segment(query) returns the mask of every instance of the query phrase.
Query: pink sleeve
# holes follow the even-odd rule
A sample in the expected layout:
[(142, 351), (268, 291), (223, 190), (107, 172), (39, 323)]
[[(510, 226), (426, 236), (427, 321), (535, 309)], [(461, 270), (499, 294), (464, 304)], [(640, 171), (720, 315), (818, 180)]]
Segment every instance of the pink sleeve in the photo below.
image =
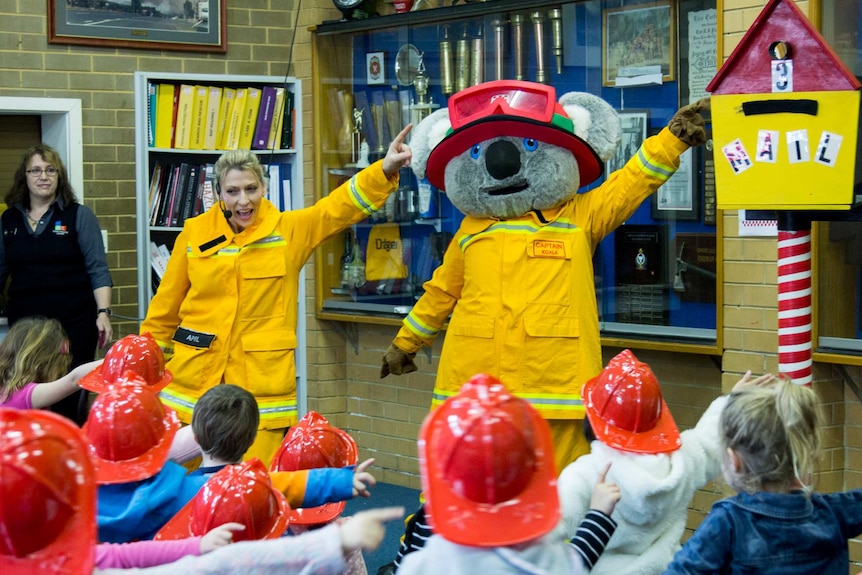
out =
[(38, 383), (32, 382), (34, 383), (29, 383), (20, 389), (10, 394), (2, 404), (5, 407), (17, 409), (32, 409), (32, 393)]
[(168, 454), (168, 458), (182, 464), (187, 462), (197, 457), (201, 456), (201, 451), (199, 446), (195, 440), (191, 425), (185, 425), (179, 429), (175, 435)]
[(200, 537), (191, 537), (186, 539), (162, 541), (143, 541), (119, 544), (105, 543), (96, 545), (96, 560), (95, 567), (102, 569), (111, 568), (143, 568), (171, 563), (185, 556), (192, 555), (196, 556), (200, 555)]

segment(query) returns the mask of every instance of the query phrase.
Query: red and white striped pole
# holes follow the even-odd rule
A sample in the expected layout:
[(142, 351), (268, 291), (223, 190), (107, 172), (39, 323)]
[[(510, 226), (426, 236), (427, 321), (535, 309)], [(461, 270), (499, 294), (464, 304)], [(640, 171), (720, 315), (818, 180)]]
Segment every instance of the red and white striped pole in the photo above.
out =
[(787, 375), (797, 384), (808, 385), (812, 384), (812, 313), (811, 290), (811, 241), (810, 224), (806, 230), (785, 230), (780, 228), (793, 226), (787, 225), (792, 218), (779, 218), (778, 245), (778, 352), (779, 372)]

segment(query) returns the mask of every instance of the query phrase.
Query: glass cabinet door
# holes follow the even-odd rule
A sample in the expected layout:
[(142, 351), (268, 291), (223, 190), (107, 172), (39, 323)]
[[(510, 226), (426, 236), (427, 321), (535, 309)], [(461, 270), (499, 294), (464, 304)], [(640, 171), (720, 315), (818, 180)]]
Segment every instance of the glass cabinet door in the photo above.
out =
[[(452, 93), (486, 80), (517, 79), (547, 83), (555, 87), (557, 98), (572, 90), (600, 95), (619, 112), (624, 136), (616, 156), (608, 162), (604, 176), (578, 193), (590, 193), (637, 151), (642, 142), (665, 126), (678, 108), (706, 95), (705, 87), (716, 71), (716, 0), (632, 1), (593, 0), (570, 2), (496, 0), (358, 20), (320, 24), (314, 33), (316, 156), (320, 194), (325, 194), (367, 164), (382, 156), (391, 138), (408, 122), (416, 122), (446, 103)], [(717, 291), (720, 272), (711, 145), (686, 152), (679, 171), (622, 226), (601, 242), (595, 254), (592, 273), (596, 284), (603, 334), (607, 338), (645, 338), (714, 346), (717, 332)], [(431, 277), (463, 216), (443, 194), (404, 170), (401, 187), (382, 212), (329, 241), (317, 257), (318, 312), (323, 317), (361, 321), (400, 320), (422, 294), (422, 284)]]

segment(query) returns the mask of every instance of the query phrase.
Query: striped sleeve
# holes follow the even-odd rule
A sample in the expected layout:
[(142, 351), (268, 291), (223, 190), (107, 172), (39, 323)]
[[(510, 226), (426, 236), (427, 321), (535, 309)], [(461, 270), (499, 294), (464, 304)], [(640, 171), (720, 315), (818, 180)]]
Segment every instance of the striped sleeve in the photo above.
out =
[(603, 552), (616, 528), (616, 522), (601, 511), (595, 510), (589, 510), (576, 532), (570, 543), (581, 556), (586, 567), (591, 570)]

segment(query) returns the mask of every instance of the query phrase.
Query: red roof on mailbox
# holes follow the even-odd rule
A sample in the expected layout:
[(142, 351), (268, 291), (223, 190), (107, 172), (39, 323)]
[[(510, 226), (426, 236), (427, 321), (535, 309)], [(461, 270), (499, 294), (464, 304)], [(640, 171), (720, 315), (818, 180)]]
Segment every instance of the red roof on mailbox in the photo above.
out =
[(773, 42), (782, 41), (788, 44), (792, 50), (788, 59), (793, 60), (793, 92), (803, 92), (855, 90), (862, 86), (792, 0), (770, 0), (705, 90), (714, 94), (772, 93), (771, 74), (769, 47)]

